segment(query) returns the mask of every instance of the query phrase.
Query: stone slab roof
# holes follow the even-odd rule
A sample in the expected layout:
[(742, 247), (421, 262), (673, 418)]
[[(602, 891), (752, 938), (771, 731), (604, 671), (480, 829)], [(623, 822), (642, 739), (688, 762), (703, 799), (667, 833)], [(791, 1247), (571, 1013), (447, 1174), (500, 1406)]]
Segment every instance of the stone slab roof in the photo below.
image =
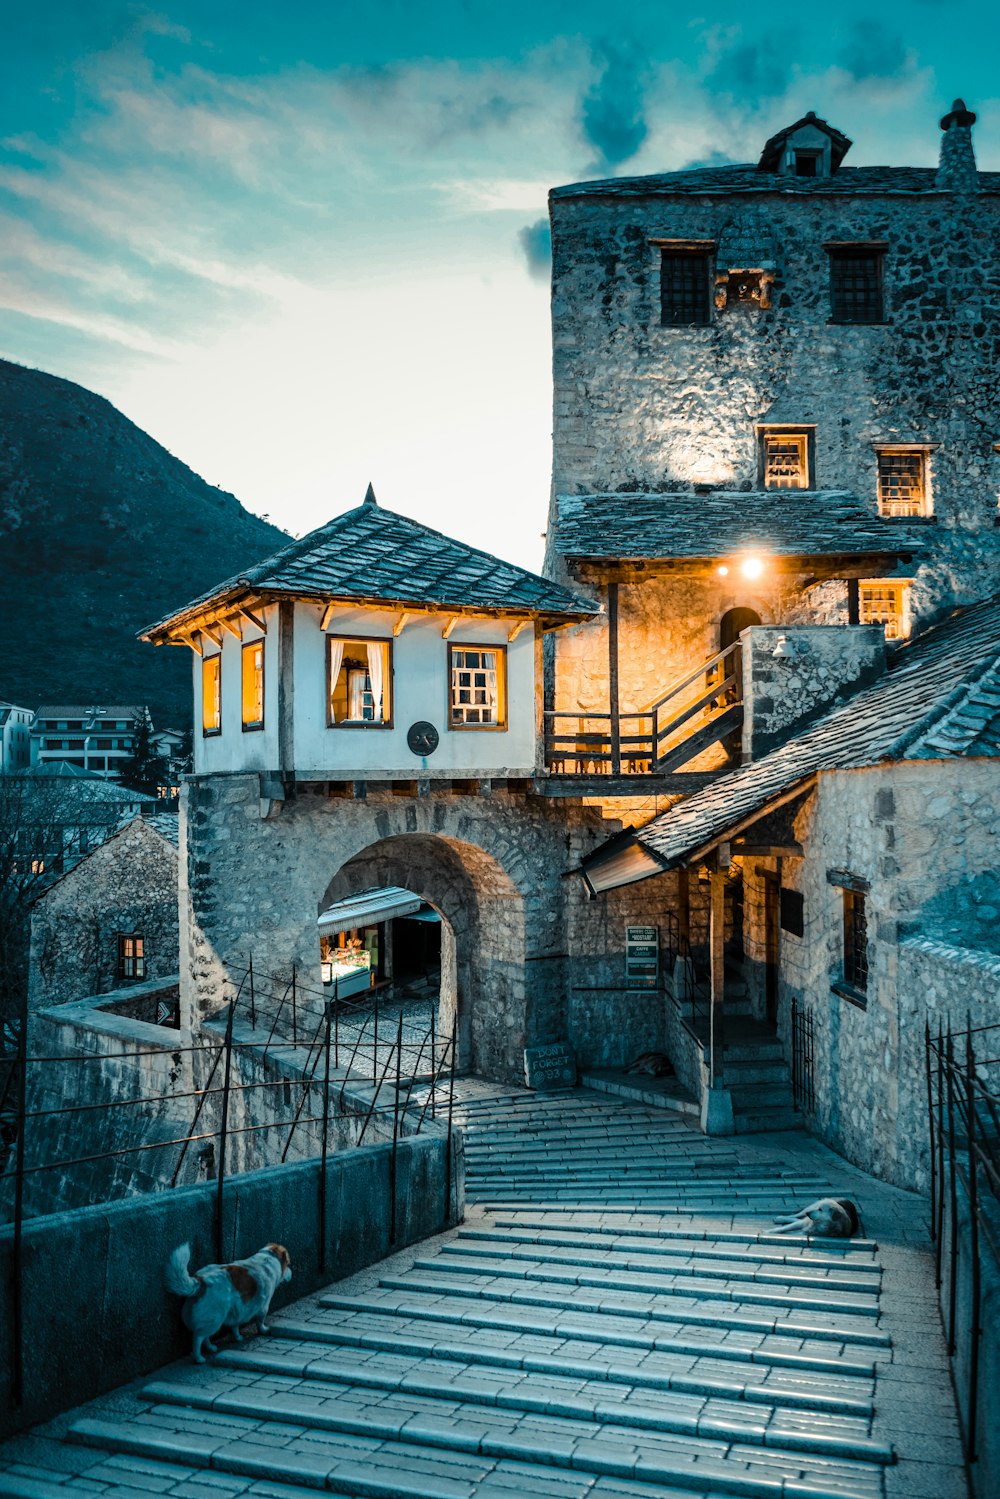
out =
[(840, 491), (768, 490), (751, 492), (735, 491), (644, 493), (563, 494), (557, 497), (558, 517), (554, 548), (564, 556), (603, 558), (714, 558), (744, 549), (791, 556), (888, 554), (907, 555), (925, 546), (927, 522), (922, 519), (902, 521), (882, 518), (856, 496)]
[(566, 621), (599, 612), (599, 605), (519, 567), (378, 506), (370, 486), (364, 503), (322, 526), (141, 632), (144, 638), (164, 637), (170, 628), (212, 606), (260, 594), (483, 611), (520, 612)]
[[(752, 164), (735, 164), (719, 167), (696, 167), (668, 173), (606, 179), (559, 186), (550, 191), (549, 198), (680, 196), (700, 195), (717, 196), (770, 193), (798, 196), (838, 196), (902, 194), (911, 195), (940, 194), (942, 190), (936, 185), (937, 168), (889, 166), (841, 167), (829, 178), (809, 178), (777, 174), (763, 170)], [(1000, 193), (1000, 172), (979, 172), (979, 190), (985, 193)]]
[(637, 831), (637, 840), (669, 869), (681, 863), (820, 771), (859, 768), (900, 760), (1000, 754), (1000, 598), (999, 594), (982, 603), (957, 611), (942, 623), (900, 648), (890, 661), (886, 675), (826, 715), (811, 728), (757, 761), (715, 781)]
[(177, 812), (160, 812), (145, 816), (140, 819), (162, 836), (175, 849), (179, 849), (179, 817)]

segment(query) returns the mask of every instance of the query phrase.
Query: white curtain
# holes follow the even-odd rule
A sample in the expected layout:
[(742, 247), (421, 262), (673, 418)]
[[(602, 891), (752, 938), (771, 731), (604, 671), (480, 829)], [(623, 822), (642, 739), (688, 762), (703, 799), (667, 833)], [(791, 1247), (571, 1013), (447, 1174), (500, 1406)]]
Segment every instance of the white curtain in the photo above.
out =
[(328, 686), (329, 700), (329, 719), (331, 723), (335, 722), (334, 695), (342, 665), (344, 650), (344, 644), (343, 640), (330, 639), (329, 648), (329, 682)]
[(374, 720), (378, 722), (383, 721), (382, 701), (383, 693), (384, 665), (384, 646), (379, 642), (368, 642), (367, 646), (368, 666), (368, 672), (374, 706)]
[(498, 673), (496, 669), (496, 657), (494, 652), (484, 653), (482, 658), (484, 667), (486, 667), (486, 686), (489, 715), (489, 722), (497, 723), (499, 719)]

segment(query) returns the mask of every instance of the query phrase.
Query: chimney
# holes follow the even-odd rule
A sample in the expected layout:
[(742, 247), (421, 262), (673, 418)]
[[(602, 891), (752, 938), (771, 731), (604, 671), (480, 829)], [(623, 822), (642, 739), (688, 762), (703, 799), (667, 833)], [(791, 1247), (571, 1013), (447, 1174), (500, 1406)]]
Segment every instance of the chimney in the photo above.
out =
[(972, 140), (971, 128), (977, 117), (975, 113), (967, 110), (963, 99), (955, 99), (950, 112), (941, 119), (940, 124), (943, 133), (939, 166), (936, 177), (936, 186), (939, 190), (955, 192), (974, 192), (978, 190), (979, 182)]

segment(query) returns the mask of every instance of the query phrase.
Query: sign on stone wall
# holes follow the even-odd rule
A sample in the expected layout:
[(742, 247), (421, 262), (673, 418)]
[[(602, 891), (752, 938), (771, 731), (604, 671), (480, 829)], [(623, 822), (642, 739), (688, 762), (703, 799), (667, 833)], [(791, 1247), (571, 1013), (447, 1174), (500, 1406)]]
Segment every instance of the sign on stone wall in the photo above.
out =
[(526, 1048), (524, 1054), (525, 1081), (528, 1088), (542, 1091), (576, 1086), (577, 1070), (574, 1052), (567, 1042), (560, 1042)]
[(659, 950), (658, 927), (652, 926), (625, 926), (626, 990), (645, 990), (658, 988), (659, 976)]

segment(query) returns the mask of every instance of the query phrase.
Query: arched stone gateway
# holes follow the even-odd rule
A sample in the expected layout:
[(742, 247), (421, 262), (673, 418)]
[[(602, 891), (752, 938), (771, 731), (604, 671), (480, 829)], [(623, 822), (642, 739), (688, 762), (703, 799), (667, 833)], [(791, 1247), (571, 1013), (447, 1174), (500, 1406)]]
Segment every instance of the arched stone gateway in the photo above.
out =
[[(324, 784), (300, 786), (275, 810), (261, 796), (257, 775), (192, 777), (184, 792), (185, 853), (181, 889), (182, 1013), (194, 1023), (221, 1007), (252, 954), (255, 971), (287, 975), (294, 962), (303, 981), (319, 987), (320, 963), (317, 916), (335, 901), (373, 887), (400, 886), (427, 901), (443, 917), (445, 984), (443, 1030), (457, 1022), (459, 1065), (503, 1082), (523, 1080), (524, 1047), (574, 1036), (567, 986), (585, 989), (588, 1007), (598, 985), (621, 989), (611, 966), (607, 978), (592, 951), (593, 916), (585, 924), (575, 978), (567, 937), (568, 912), (585, 899), (579, 882), (564, 879), (565, 873), (607, 828), (596, 811), (577, 809), (569, 818), (565, 807), (499, 790), (476, 794), (432, 789), (425, 797), (399, 796), (389, 787), (368, 786), (353, 796), (331, 796)], [(586, 1024), (585, 1058), (601, 1061), (620, 1028)]]
[(439, 1021), (441, 1035), (455, 1035), (457, 1067), (492, 1076), (517, 1076), (527, 1032), (525, 899), (494, 857), (472, 843), (438, 834), (403, 834), (379, 840), (346, 861), (327, 887), (319, 909), (366, 889), (399, 886), (426, 900), (442, 916), (441, 987)]

